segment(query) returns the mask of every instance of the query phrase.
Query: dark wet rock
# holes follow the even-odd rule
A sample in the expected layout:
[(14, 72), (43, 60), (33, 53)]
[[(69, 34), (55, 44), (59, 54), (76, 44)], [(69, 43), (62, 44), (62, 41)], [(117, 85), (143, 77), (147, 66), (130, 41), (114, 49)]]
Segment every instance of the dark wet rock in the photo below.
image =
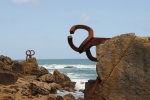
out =
[(3, 70), (0, 69), (0, 84), (8, 85), (11, 84), (15, 83), (17, 81), (18, 77), (17, 75), (9, 71)]
[(25, 72), (22, 64), (18, 62), (14, 62), (12, 66), (12, 72), (16, 73), (17, 75), (21, 76), (25, 75)]

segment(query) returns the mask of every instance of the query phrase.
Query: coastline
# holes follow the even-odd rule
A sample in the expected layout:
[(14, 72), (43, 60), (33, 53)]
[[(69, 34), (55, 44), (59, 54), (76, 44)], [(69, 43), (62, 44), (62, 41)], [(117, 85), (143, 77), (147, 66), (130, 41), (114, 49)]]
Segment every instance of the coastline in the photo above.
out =
[[(53, 74), (49, 72), (46, 68), (42, 67), (39, 66), (36, 60), (36, 58), (29, 58), (28, 61), (25, 61), (25, 60), (21, 62), (16, 61), (12, 61), (11, 58), (4, 56), (0, 56), (1, 60), (2, 59), (4, 60), (0, 62), (2, 62), (4, 66), (0, 69), (3, 73), (3, 75), (0, 75), (0, 78), (4, 78), (6, 79), (4, 82), (4, 80), (0, 82), (1, 92), (0, 94), (2, 99), (11, 98), (12, 100), (27, 99), (46, 100), (49, 98), (71, 98), (71, 100), (83, 100), (83, 96), (78, 98), (76, 98), (71, 94), (75, 94), (77, 91), (75, 90), (75, 86), (76, 82), (71, 81), (71, 79), (66, 75), (60, 72), (56, 69)], [(4, 77), (6, 74), (6, 70), (8, 71), (10, 76), (13, 76), (13, 80), (12, 78)], [(63, 92), (68, 94), (62, 95), (58, 95), (59, 93), (63, 93)], [(10, 81), (10, 83), (6, 84), (5, 81)], [(9, 68), (6, 67), (9, 66)]]

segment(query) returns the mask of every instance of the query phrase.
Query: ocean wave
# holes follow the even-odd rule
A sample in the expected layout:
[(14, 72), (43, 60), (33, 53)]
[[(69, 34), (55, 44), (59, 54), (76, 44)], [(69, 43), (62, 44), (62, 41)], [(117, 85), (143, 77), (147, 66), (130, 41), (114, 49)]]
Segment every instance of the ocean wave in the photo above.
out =
[(82, 68), (80, 69), (84, 68), (91, 69), (95, 69), (96, 67), (96, 65), (62, 65), (56, 64), (52, 64), (50, 65), (40, 65), (38, 66), (42, 66), (46, 68), (47, 69), (57, 69), (70, 68)]
[(93, 79), (98, 76), (97, 75), (96, 73), (92, 74), (87, 74), (85, 73), (81, 74), (71, 73), (67, 73), (68, 74), (66, 75), (72, 79), (82, 79), (80, 80), (86, 79), (84, 80), (89, 79), (91, 79), (89, 78)]

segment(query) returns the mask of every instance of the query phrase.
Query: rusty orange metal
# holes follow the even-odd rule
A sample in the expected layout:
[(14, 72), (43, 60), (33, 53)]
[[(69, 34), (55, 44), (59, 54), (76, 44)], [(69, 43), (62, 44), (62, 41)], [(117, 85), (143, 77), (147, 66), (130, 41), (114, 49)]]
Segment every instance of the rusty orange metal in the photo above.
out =
[(78, 29), (82, 29), (87, 30), (89, 34), (87, 38), (83, 41), (79, 47), (77, 47), (73, 44), (73, 40), (72, 36), (68, 36), (68, 42), (71, 48), (77, 52), (81, 53), (86, 52), (87, 57), (91, 60), (93, 61), (97, 61), (97, 58), (92, 56), (90, 49), (92, 46), (95, 46), (104, 42), (109, 39), (111, 38), (96, 38), (92, 36), (94, 36), (94, 32), (93, 29), (88, 26), (84, 25), (73, 25), (75, 26), (71, 27), (70, 32), (70, 34), (74, 34), (74, 32)]
[[(98, 62), (97, 61), (97, 58), (92, 56), (90, 49), (92, 46), (96, 46), (96, 45), (104, 43), (106, 40), (111, 39), (109, 38), (101, 38), (93, 37), (94, 35), (94, 31), (89, 26), (83, 25), (73, 25), (75, 26), (71, 27), (70, 32), (70, 34), (74, 34), (77, 29), (83, 29), (87, 30), (89, 34), (87, 38), (83, 41), (79, 47), (77, 47), (73, 44), (73, 40), (72, 36), (68, 36), (68, 42), (71, 48), (75, 51), (81, 53), (86, 52), (87, 57), (91, 60), (94, 61)], [(86, 96), (85, 100), (95, 100), (93, 99), (92, 99), (94, 95), (95, 90), (99, 87), (98, 86), (101, 82), (101, 81), (97, 76), (97, 78), (94, 84), (91, 88), (89, 92), (87, 98)]]

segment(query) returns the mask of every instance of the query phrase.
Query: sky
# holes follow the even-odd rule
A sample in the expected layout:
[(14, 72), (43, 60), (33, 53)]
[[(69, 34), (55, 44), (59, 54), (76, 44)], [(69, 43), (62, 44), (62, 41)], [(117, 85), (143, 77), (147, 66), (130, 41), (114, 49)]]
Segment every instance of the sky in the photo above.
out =
[[(94, 37), (107, 37), (111, 38), (121, 34), (130, 33), (134, 33), (138, 36), (150, 36), (150, 0), (1, 0), (0, 3), (0, 55), (11, 57), (13, 59), (26, 59), (26, 53), (25, 55), (26, 50), (35, 50), (35, 55), (33, 56), (39, 59), (82, 59), (87, 58), (85, 53), (80, 54), (71, 49), (66, 38), (70, 35), (69, 31), (72, 26), (80, 24), (90, 26), (94, 31)], [(73, 35), (73, 41), (76, 46), (79, 46), (82, 42), (88, 35), (87, 31), (81, 29), (76, 31)], [(93, 56), (97, 55), (96, 54), (95, 47), (92, 47), (91, 50)]]

